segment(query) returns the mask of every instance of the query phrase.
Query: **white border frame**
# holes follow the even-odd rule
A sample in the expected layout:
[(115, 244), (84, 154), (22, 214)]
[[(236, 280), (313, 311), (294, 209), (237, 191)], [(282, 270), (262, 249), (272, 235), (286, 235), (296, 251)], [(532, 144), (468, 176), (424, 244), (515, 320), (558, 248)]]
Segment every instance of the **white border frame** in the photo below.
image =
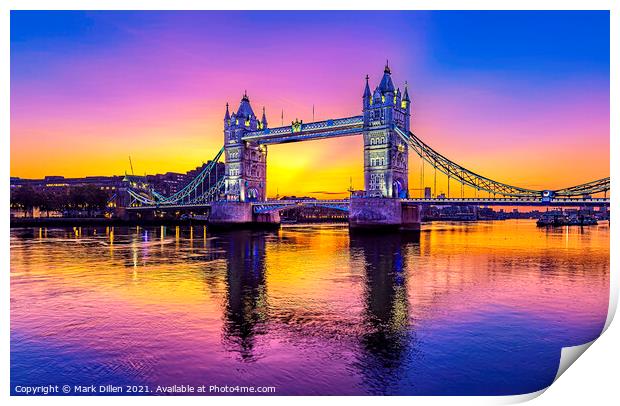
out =
[[(0, 5), (0, 59), (2, 80), (0, 104), (0, 151), (2, 155), (1, 194), (6, 209), (9, 205), (10, 157), (10, 10), (231, 10), (283, 9), (290, 10), (354, 9), (367, 10), (378, 9), (377, 4), (385, 10), (610, 10), (611, 35), (610, 74), (610, 134), (616, 135), (610, 139), (610, 166), (612, 189), (618, 190), (619, 165), (616, 155), (619, 146), (618, 133), (620, 116), (619, 83), (620, 2), (612, 0), (433, 0), (392, 0), (388, 3), (379, 3), (366, 0), (351, 1), (327, 0), (298, 0), (294, 2), (278, 0), (237, 0), (232, 3), (213, 3), (196, 0), (99, 0), (50, 0), (3, 0)], [(611, 399), (618, 399), (618, 371), (620, 356), (620, 329), (617, 322), (609, 328), (617, 307), (620, 284), (618, 266), (618, 251), (611, 250), (609, 311), (604, 334), (594, 343), (586, 356), (581, 358), (577, 367), (569, 368), (559, 381), (553, 384), (545, 395), (535, 400), (546, 404), (588, 402), (609, 404)], [(10, 288), (9, 215), (0, 216), (0, 224), (4, 232), (0, 236), (2, 278), (0, 284), (2, 291), (2, 330), (0, 394), (9, 398), (9, 374), (10, 313), (9, 306)], [(532, 394), (501, 397), (387, 397), (388, 402), (403, 404), (411, 402), (429, 404), (498, 404), (519, 402), (538, 397), (546, 389)], [(86, 399), (79, 397), (10, 397), (10, 401), (16, 404), (44, 403), (49, 404), (82, 404)], [(292, 401), (301, 404), (311, 404), (319, 399), (311, 397), (253, 397), (243, 400), (261, 404), (287, 404)], [(106, 404), (112, 401), (126, 403), (147, 401), (153, 404), (164, 404), (172, 399), (165, 397), (130, 398), (91, 397), (87, 401), (94, 404)], [(220, 404), (240, 401), (238, 397), (174, 397), (174, 403), (203, 404), (207, 402)], [(341, 397), (322, 397), (319, 401), (335, 404), (350, 399)], [(378, 401), (373, 396), (360, 396), (353, 401), (365, 404)], [(616, 232), (612, 227), (610, 246), (620, 247)], [(612, 194), (611, 215), (618, 209), (617, 200)], [(573, 352), (580, 352), (579, 348), (573, 347)]]

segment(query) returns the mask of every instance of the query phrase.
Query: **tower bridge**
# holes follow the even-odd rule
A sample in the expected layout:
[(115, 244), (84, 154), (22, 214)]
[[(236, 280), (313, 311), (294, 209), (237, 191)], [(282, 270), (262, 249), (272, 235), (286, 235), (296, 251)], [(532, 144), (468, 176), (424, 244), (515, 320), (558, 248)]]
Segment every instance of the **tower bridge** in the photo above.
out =
[[(558, 190), (533, 190), (496, 181), (467, 169), (440, 154), (410, 131), (411, 102), (406, 81), (403, 92), (393, 84), (390, 67), (386, 65), (380, 82), (372, 92), (367, 75), (362, 100), (362, 115), (307, 123), (297, 120), (286, 126), (269, 128), (264, 107), (260, 120), (254, 112), (248, 96), (245, 92), (237, 110), (231, 113), (227, 103), (224, 118), (224, 145), (209, 165), (181, 190), (170, 196), (160, 195), (138, 179), (127, 176), (125, 201), (119, 205), (129, 211), (200, 208), (209, 212), (209, 223), (225, 225), (256, 223), (279, 224), (279, 211), (298, 205), (315, 205), (348, 211), (351, 228), (387, 227), (405, 229), (419, 229), (421, 205), (435, 205), (577, 206), (609, 206), (610, 177)], [(364, 174), (364, 190), (348, 199), (338, 200), (268, 200), (266, 195), (268, 146), (278, 144), (347, 136), (358, 135), (363, 136)], [(448, 179), (448, 198), (415, 199), (410, 196), (408, 182), (410, 149), (422, 159)], [(212, 183), (212, 171), (217, 170), (217, 161), (223, 157), (226, 170)], [(450, 198), (450, 181), (461, 185), (461, 198)], [(477, 198), (464, 198), (463, 187), (474, 188)], [(488, 194), (487, 198), (478, 197), (479, 192)], [(591, 197), (603, 193), (603, 198)]]

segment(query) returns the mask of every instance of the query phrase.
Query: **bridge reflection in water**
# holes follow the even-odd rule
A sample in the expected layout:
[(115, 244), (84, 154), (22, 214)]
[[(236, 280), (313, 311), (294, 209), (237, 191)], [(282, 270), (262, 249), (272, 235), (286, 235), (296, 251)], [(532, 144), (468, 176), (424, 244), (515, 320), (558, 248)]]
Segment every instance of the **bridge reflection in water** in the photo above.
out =
[(365, 331), (361, 338), (363, 351), (358, 355), (358, 367), (362, 374), (365, 386), (375, 393), (389, 394), (392, 389), (391, 383), (399, 379), (399, 372), (405, 358), (414, 349), (415, 343), (415, 332), (409, 328), (409, 307), (407, 289), (407, 261), (414, 261), (419, 252), (420, 234), (403, 234), (395, 233), (381, 236), (366, 234), (356, 234), (351, 237), (351, 255), (360, 257), (363, 261), (365, 281), (364, 292), (364, 319)]
[(266, 236), (262, 233), (252, 233), (244, 231), (222, 234), (215, 247), (225, 249), (227, 262), (226, 269), (226, 285), (227, 283), (224, 335), (228, 348), (234, 351), (238, 351), (244, 360), (251, 360), (255, 357), (253, 351), (255, 336), (265, 333), (268, 312), (265, 273), (265, 240)]
[[(385, 369), (396, 371), (401, 357), (408, 349), (411, 337), (408, 331), (408, 310), (405, 266), (408, 254), (419, 253), (420, 234), (402, 234), (394, 233), (379, 237), (369, 234), (359, 234), (351, 237), (350, 244), (352, 261), (362, 261), (365, 281), (362, 292), (364, 305), (363, 319), (364, 333), (358, 338), (365, 354), (359, 360), (363, 370), (371, 376), (373, 366), (381, 370), (381, 376)], [(265, 271), (266, 238), (276, 238), (275, 234), (261, 232), (235, 231), (220, 234), (212, 248), (226, 252), (226, 320), (223, 333), (229, 350), (238, 352), (242, 360), (253, 361), (255, 338), (266, 333), (269, 311)], [(382, 384), (372, 385), (380, 389)]]
[(595, 339), (605, 321), (609, 283), (609, 229), (606, 224), (584, 229), (538, 229), (529, 222), (507, 221), (461, 225), (439, 224), (430, 232), (407, 234), (349, 235), (347, 228), (327, 225), (285, 227), (277, 232), (251, 232), (209, 233), (205, 227), (161, 227), (151, 228), (11, 230), (11, 385), (33, 383), (78, 384), (86, 378), (95, 385), (109, 383), (162, 384), (275, 385), (279, 394), (508, 394), (539, 389), (553, 378), (561, 347)]

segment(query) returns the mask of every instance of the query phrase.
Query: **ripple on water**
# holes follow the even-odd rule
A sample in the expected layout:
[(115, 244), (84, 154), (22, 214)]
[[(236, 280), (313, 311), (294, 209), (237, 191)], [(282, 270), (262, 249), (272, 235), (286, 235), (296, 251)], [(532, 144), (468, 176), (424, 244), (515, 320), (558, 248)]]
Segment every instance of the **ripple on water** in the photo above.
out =
[(202, 227), (93, 228), (69, 229), (11, 229), (11, 383), (73, 383), (79, 378), (97, 384), (163, 384), (275, 385), (280, 394), (508, 394), (534, 391), (549, 383), (556, 371), (560, 347), (588, 342), (600, 333), (606, 316), (609, 287), (609, 227), (539, 229), (532, 221), (426, 224), (418, 235), (385, 235), (349, 236), (347, 228), (339, 225), (286, 226), (277, 232), (249, 232), (210, 233)]

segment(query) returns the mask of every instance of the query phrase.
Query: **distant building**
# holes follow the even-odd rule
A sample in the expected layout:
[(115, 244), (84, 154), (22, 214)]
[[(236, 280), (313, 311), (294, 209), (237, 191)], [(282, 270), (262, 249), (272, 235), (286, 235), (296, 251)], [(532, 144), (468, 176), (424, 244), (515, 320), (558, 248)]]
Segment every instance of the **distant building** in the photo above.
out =
[[(215, 168), (215, 170), (210, 172), (209, 177), (205, 181), (205, 185), (212, 184), (210, 185), (215, 185), (219, 179), (223, 177), (225, 173), (225, 164), (222, 162), (218, 162)], [(187, 172), (184, 176), (184, 181), (179, 189), (185, 186), (193, 179), (201, 173), (207, 166), (211, 164), (211, 161), (206, 162), (192, 170)]]
[(281, 213), (281, 218), (284, 223), (295, 223), (299, 222), (303, 223), (308, 222), (348, 222), (348, 213), (345, 211), (327, 207), (317, 206), (297, 206), (285, 209)]
[(93, 186), (103, 190), (110, 191), (112, 194), (121, 184), (123, 176), (89, 176), (81, 178), (66, 178), (63, 176), (47, 176), (42, 179), (24, 179), (17, 177), (11, 177), (10, 182), (11, 188), (27, 186), (34, 189), (53, 188), (62, 188), (84, 186)]
[[(211, 162), (210, 161), (184, 174), (180, 173), (168, 172), (164, 174), (160, 174), (141, 176), (128, 175), (100, 176), (89, 176), (78, 178), (67, 178), (63, 176), (47, 176), (41, 179), (26, 179), (15, 177), (10, 177), (10, 186), (12, 191), (22, 187), (28, 187), (38, 191), (42, 191), (52, 189), (67, 189), (86, 186), (95, 187), (107, 193), (109, 199), (113, 198), (119, 189), (124, 191), (127, 185), (123, 183), (123, 179), (128, 178), (136, 178), (145, 183), (156, 192), (165, 196), (171, 195), (179, 191), (188, 184), (206, 168)], [(218, 163), (216, 167), (218, 171), (211, 171), (210, 178), (204, 183), (214, 185), (217, 183), (217, 179), (221, 179), (224, 173), (224, 163)], [(114, 200), (118, 200), (118, 195)]]
[(432, 197), (431, 188), (429, 187), (425, 187), (424, 190), (424, 198), (427, 199), (431, 199)]
[(293, 201), (297, 200), (302, 201), (313, 200), (317, 200), (317, 198), (313, 197), (306, 196), (302, 196), (298, 197), (298, 196), (293, 195), (291, 196), (284, 196), (279, 199), (282, 200), (293, 200)]
[(183, 185), (187, 183), (187, 177), (185, 174), (170, 172), (165, 173), (165, 174), (147, 175), (146, 178), (147, 183), (157, 192), (164, 195), (171, 195), (175, 193), (181, 189)]
[[(57, 187), (94, 186), (102, 190), (111, 191), (116, 190), (120, 186), (125, 175), (115, 175), (111, 176), (89, 176), (78, 178), (67, 178), (63, 176), (47, 176), (41, 179), (27, 179), (16, 177), (10, 177), (10, 183), (11, 188), (23, 186), (28, 186), (35, 189)], [(210, 161), (184, 174), (180, 173), (168, 172), (164, 174), (146, 175), (145, 179), (158, 193), (166, 195), (173, 194), (180, 190), (204, 169), (210, 162)], [(219, 178), (224, 172), (224, 163), (217, 163)], [(211, 183), (216, 184), (215, 172), (211, 176)]]

